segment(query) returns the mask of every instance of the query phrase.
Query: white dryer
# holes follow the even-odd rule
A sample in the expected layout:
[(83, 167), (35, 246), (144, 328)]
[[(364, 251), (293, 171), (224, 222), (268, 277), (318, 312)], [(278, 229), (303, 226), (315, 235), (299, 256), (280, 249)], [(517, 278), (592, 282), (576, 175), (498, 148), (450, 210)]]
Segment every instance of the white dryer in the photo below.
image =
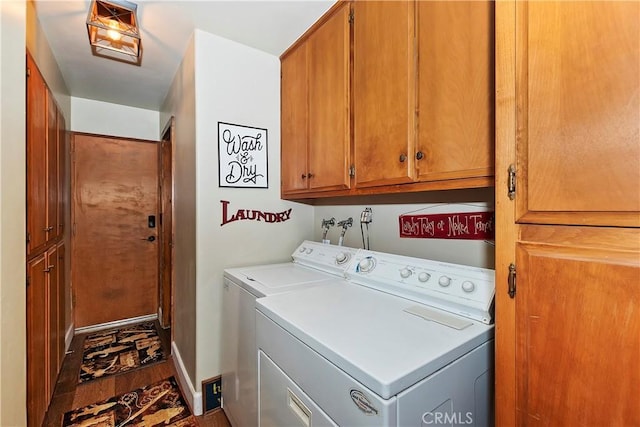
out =
[(257, 336), (259, 351), (259, 415), (261, 427), (340, 425), (344, 426), (400, 426), (465, 425), (488, 426), (493, 423), (493, 345), (492, 304), (494, 296), (494, 271), (472, 267), (360, 250), (346, 271), (348, 281), (288, 294), (270, 296), (257, 301)]
[(221, 360), (222, 382), (222, 406), (233, 427), (254, 427), (258, 425), (257, 406), (257, 351), (255, 337), (255, 303), (257, 298), (320, 286), (339, 280), (344, 280), (345, 269), (358, 250), (351, 248), (305, 241), (292, 254), (293, 262), (226, 269), (224, 275), (222, 330), (222, 355)]

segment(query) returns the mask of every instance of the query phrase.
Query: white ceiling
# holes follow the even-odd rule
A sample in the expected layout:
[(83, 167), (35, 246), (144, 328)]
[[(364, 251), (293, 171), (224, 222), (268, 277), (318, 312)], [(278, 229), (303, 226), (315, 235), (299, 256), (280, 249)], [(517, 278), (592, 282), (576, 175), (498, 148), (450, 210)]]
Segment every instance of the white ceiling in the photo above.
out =
[(41, 0), (35, 2), (36, 12), (71, 95), (75, 97), (85, 98), (155, 110), (159, 110), (182, 58), (189, 39), (195, 28), (235, 41), (278, 56), (283, 52), (333, 4), (335, 0), (305, 0), (273, 1), (269, 0), (191, 1), (169, 0), (162, 1), (138, 0), (138, 18), (140, 23), (143, 54), (141, 66), (132, 65), (92, 55), (85, 24), (90, 0), (73, 0), (61, 1)]

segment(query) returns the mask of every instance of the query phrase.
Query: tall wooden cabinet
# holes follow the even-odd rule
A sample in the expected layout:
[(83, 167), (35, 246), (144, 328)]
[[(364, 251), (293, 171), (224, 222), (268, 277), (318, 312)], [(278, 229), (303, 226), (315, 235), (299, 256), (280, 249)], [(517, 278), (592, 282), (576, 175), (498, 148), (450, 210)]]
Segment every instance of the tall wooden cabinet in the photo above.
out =
[(28, 422), (29, 426), (40, 426), (49, 404), (65, 352), (65, 293), (66, 281), (64, 269), (64, 241), (63, 236), (66, 198), (64, 185), (66, 142), (65, 120), (32, 57), (27, 53), (26, 61), (27, 81), (27, 156), (26, 175), (27, 189), (27, 226), (26, 230), (27, 250), (27, 394)]
[(496, 422), (500, 426), (559, 425), (640, 425), (639, 393), (640, 367), (640, 30), (640, 2), (540, 2), (504, 1), (496, 3), (496, 130)]
[(351, 136), (350, 121), (350, 49), (349, 4), (343, 1), (330, 10), (317, 25), (310, 29), (296, 45), (281, 56), (282, 82), (282, 104), (281, 108), (282, 132), (281, 158), (282, 170), (282, 194), (288, 194), (309, 191), (320, 191), (348, 189), (350, 185), (349, 169)]

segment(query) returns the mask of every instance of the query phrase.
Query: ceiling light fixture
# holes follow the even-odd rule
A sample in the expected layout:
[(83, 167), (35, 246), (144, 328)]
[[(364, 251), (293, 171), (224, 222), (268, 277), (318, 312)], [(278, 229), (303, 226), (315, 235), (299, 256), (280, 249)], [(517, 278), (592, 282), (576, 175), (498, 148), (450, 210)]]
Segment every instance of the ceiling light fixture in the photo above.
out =
[(86, 22), (89, 39), (94, 54), (122, 60), (122, 57), (116, 58), (108, 54), (113, 52), (127, 55), (132, 58), (128, 62), (139, 63), (141, 51), (141, 42), (137, 16), (137, 5), (124, 0), (92, 0)]

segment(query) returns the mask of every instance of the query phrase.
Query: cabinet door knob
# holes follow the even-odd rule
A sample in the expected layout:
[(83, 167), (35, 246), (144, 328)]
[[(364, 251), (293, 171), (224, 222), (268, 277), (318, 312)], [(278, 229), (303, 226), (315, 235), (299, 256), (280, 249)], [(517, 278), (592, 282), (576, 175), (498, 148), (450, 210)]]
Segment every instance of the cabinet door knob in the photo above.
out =
[(313, 177), (314, 175), (311, 173), (310, 172), (307, 176), (309, 179)]
[(307, 178), (307, 175), (306, 174), (302, 174), (301, 177), (303, 180)]
[(401, 154), (399, 158), (399, 160), (401, 163), (406, 161), (407, 157), (405, 154)]
[(416, 159), (419, 160), (423, 159), (424, 157), (424, 156), (423, 152), (419, 151), (416, 154)]

